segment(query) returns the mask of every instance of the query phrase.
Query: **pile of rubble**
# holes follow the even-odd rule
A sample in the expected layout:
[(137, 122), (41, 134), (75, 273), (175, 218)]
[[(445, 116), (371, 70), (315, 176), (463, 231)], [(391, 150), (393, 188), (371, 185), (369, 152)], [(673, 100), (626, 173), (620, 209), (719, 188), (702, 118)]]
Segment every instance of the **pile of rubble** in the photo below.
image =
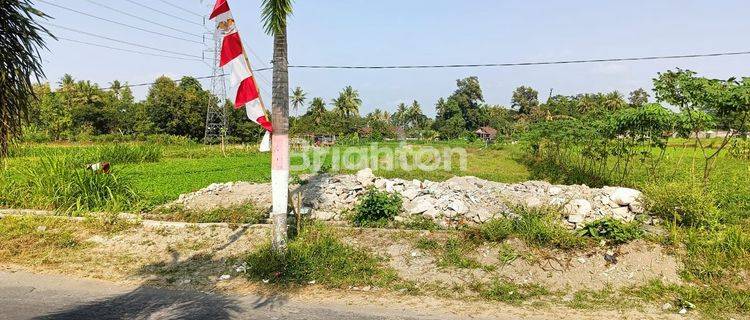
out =
[[(353, 175), (319, 175), (307, 177), (307, 184), (292, 187), (292, 199), (295, 204), (301, 194), (302, 213), (322, 221), (338, 221), (346, 219), (345, 213), (356, 206), (358, 199), (371, 187), (400, 194), (403, 199), (403, 211), (397, 219), (404, 221), (417, 216), (428, 218), (445, 227), (468, 223), (480, 224), (495, 218), (514, 216), (519, 208), (553, 208), (561, 211), (561, 218), (570, 228), (577, 228), (589, 222), (608, 217), (624, 221), (637, 220), (652, 224), (656, 221), (644, 210), (640, 192), (632, 189), (611, 187), (591, 188), (584, 185), (555, 185), (540, 181), (531, 181), (515, 184), (508, 184), (488, 181), (473, 177), (455, 177), (443, 182), (377, 178), (370, 169), (364, 169)], [(215, 184), (194, 193), (183, 195), (170, 205), (179, 205), (188, 209), (205, 210), (251, 202), (261, 207), (270, 209), (271, 197), (271, 184), (253, 184), (244, 182)]]
[(632, 221), (636, 219), (649, 223), (654, 223), (653, 218), (645, 212), (641, 199), (641, 192), (632, 189), (611, 187), (597, 188), (590, 188), (584, 185), (562, 186), (539, 181), (532, 181), (516, 184), (507, 184), (488, 181), (472, 177), (455, 177), (443, 182), (377, 178), (370, 169), (363, 169), (355, 175), (339, 175), (333, 176), (323, 175), (311, 177), (307, 184), (301, 188), (303, 203), (303, 212), (312, 214), (314, 218), (321, 220), (343, 220), (342, 213), (355, 206), (358, 198), (370, 187), (401, 194), (404, 201), (404, 211), (398, 219), (405, 220), (418, 215), (431, 219), (446, 227), (461, 223), (483, 223), (495, 218), (512, 216), (519, 207), (531, 208), (549, 207), (560, 209), (561, 217), (572, 228), (579, 227), (589, 222), (608, 217), (624, 221)]

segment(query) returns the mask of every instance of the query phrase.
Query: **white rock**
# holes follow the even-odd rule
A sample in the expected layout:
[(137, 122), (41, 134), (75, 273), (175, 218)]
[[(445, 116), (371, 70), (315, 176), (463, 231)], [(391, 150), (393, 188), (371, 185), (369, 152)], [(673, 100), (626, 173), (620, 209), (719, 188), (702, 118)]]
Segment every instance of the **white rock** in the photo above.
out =
[(566, 203), (566, 199), (559, 197), (552, 197), (554, 198), (550, 199), (549, 204), (550, 206), (554, 206), (556, 207), (564, 205)]
[(663, 303), (662, 310), (668, 310), (672, 309), (672, 305), (669, 303), (665, 303), (664, 305)]
[(629, 209), (635, 214), (641, 214), (645, 212), (645, 208), (643, 204), (640, 201), (636, 201), (629, 204)]
[(555, 186), (551, 186), (547, 191), (550, 195), (554, 196), (559, 194), (562, 193), (562, 188)]
[(433, 202), (429, 199), (425, 197), (422, 197), (415, 200), (412, 206), (409, 210), (410, 213), (414, 215), (424, 213), (428, 211), (436, 209), (434, 207), (434, 206)]
[(404, 191), (403, 190), (402, 195), (403, 197), (410, 200), (414, 200), (420, 193), (421, 192), (415, 189), (408, 189)]
[(422, 216), (428, 219), (435, 220), (438, 218), (440, 213), (436, 209), (432, 208), (431, 208), (422, 213)]
[(387, 179), (377, 179), (375, 182), (375, 187), (379, 189), (384, 189), (386, 186)]
[(223, 275), (219, 277), (219, 280), (228, 280), (232, 277), (229, 275)]
[(422, 182), (419, 180), (414, 179), (412, 182), (412, 185), (417, 188), (422, 188)]
[(543, 204), (542, 200), (538, 199), (540, 198), (534, 197), (533, 196), (525, 199), (524, 200), (525, 204), (527, 208), (537, 208), (542, 206)]
[(336, 214), (335, 212), (323, 211), (315, 211), (314, 214), (315, 219), (323, 221), (330, 221), (335, 219)]
[(637, 201), (641, 198), (642, 194), (640, 191), (632, 189), (626, 188), (616, 188), (610, 195), (610, 199), (616, 203), (621, 206), (626, 206), (632, 203)]
[(630, 213), (630, 209), (626, 206), (627, 207), (620, 207), (612, 210), (612, 214), (615, 219), (629, 221), (633, 219), (634, 217), (635, 216)]
[(459, 200), (453, 200), (448, 206), (448, 208), (454, 211), (459, 214), (463, 215), (469, 211), (469, 209), (463, 201)]
[(493, 213), (492, 212), (488, 210), (483, 208), (480, 208), (473, 211), (474, 214), (472, 218), (474, 222), (479, 223), (483, 223), (489, 221), (495, 217)]
[(572, 223), (580, 223), (584, 221), (587, 215), (591, 212), (592, 208), (591, 203), (587, 200), (583, 199), (576, 199), (567, 204), (564, 208), (564, 212), (568, 214), (568, 221)]
[(368, 186), (372, 185), (376, 178), (374, 174), (373, 173), (372, 169), (368, 168), (365, 168), (356, 173), (356, 180), (364, 186)]

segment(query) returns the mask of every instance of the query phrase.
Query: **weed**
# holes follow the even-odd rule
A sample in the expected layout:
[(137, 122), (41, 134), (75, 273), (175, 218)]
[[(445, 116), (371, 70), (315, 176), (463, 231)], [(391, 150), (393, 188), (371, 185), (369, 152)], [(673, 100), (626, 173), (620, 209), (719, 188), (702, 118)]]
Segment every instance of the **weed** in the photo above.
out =
[(516, 260), (519, 256), (519, 254), (514, 248), (507, 244), (503, 243), (501, 245), (499, 249), (498, 258), (500, 262), (504, 265), (507, 265), (511, 263)]
[(585, 225), (582, 229), (578, 231), (578, 234), (582, 236), (587, 236), (599, 240), (605, 239), (616, 245), (626, 243), (640, 238), (644, 235), (640, 223), (636, 222), (627, 223), (611, 218), (607, 218), (595, 221), (594, 221)]
[(472, 258), (466, 257), (467, 253), (473, 251), (474, 247), (473, 243), (456, 238), (449, 238), (443, 246), (443, 253), (437, 264), (440, 267), (450, 267), (474, 269), (484, 267), (479, 262)]
[(378, 190), (374, 188), (370, 188), (362, 197), (354, 210), (354, 214), (352, 218), (353, 222), (356, 226), (371, 227), (383, 227), (389, 224), (402, 210), (402, 200), (401, 196), (395, 193), (390, 193)]

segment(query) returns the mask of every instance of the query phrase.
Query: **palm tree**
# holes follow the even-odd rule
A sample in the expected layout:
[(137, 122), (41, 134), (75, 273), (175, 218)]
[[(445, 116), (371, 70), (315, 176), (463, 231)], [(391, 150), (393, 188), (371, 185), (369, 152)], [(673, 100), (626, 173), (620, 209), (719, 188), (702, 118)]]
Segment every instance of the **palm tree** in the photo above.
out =
[(296, 87), (291, 96), (290, 96), (292, 108), (294, 109), (296, 115), (301, 107), (305, 105), (304, 104), (306, 100), (306, 96), (307, 94), (303, 91), (301, 87)]
[(604, 100), (604, 104), (607, 109), (611, 111), (616, 111), (626, 106), (626, 103), (622, 94), (617, 91), (613, 91), (613, 92), (606, 94)]
[(406, 119), (406, 113), (409, 111), (404, 103), (400, 103), (397, 107), (397, 109), (395, 113), (394, 113), (392, 117), (394, 125), (399, 126), (397, 127), (402, 127), (405, 125)]
[(274, 37), (273, 69), (272, 112), (273, 133), (272, 168), (272, 186), (273, 202), (272, 217), (274, 225), (272, 241), (272, 248), (277, 254), (286, 251), (287, 233), (288, 187), (290, 162), (289, 153), (289, 89), (288, 66), (287, 18), (292, 12), (292, 0), (263, 0), (261, 14), (266, 32)]
[(111, 91), (117, 99), (120, 99), (121, 95), (121, 91), (123, 88), (123, 87), (122, 83), (118, 80), (114, 80), (113, 82), (110, 82), (109, 87)]
[(0, 65), (0, 115), (0, 160), (7, 156), (10, 143), (22, 135), (22, 123), (27, 120), (29, 111), (28, 106), (34, 97), (32, 77), (39, 81), (44, 75), (38, 50), (46, 48), (43, 35), (51, 35), (47, 30), (36, 22), (34, 18), (47, 18), (45, 14), (33, 8), (31, 0), (18, 0), (14, 1), (4, 1), (0, 9), (0, 55), (3, 61)]
[(336, 112), (343, 116), (348, 117), (359, 114), (359, 109), (362, 105), (362, 101), (357, 90), (356, 90), (351, 86), (347, 86), (339, 95), (338, 99), (333, 99), (333, 103), (335, 107)]
[(316, 124), (320, 124), (326, 112), (327, 112), (325, 103), (323, 99), (319, 97), (315, 97), (312, 101), (308, 110), (308, 115), (312, 116)]

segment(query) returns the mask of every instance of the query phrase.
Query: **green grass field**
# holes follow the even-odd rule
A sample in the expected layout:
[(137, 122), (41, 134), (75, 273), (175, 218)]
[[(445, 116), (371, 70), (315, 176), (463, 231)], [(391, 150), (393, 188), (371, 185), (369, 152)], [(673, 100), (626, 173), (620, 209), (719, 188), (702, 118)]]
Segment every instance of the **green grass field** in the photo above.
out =
[[(192, 192), (214, 183), (244, 181), (261, 183), (270, 181), (270, 153), (259, 153), (254, 146), (228, 146), (224, 153), (219, 146), (182, 145), (180, 146), (162, 146), (162, 156), (158, 162), (136, 161), (129, 163), (111, 162), (114, 174), (127, 180), (140, 200), (135, 208), (148, 208), (174, 200), (181, 194)], [(519, 182), (529, 179), (529, 172), (524, 165), (517, 161), (513, 149), (491, 150), (478, 145), (465, 145), (468, 154), (466, 170), (461, 170), (457, 156), (453, 164), (447, 171), (441, 166), (438, 170), (426, 172), (417, 168), (405, 169), (396, 165), (395, 170), (379, 169), (376, 174), (386, 177), (440, 181), (456, 176), (471, 175), (490, 180), (505, 182)], [(104, 144), (29, 144), (16, 147), (11, 158), (6, 161), (0, 187), (22, 183), (34, 174), (31, 170), (44, 158), (71, 158), (78, 167), (83, 168), (85, 164), (97, 161), (110, 161), (105, 157), (97, 157), (97, 149), (109, 147)], [(402, 155), (411, 162), (423, 146), (418, 145), (405, 149), (397, 143), (380, 143), (378, 148), (392, 151), (397, 160)], [(321, 157), (324, 171), (352, 173), (358, 169), (332, 166), (333, 151), (329, 149)], [(337, 147), (339, 157), (348, 152), (355, 155), (351, 159), (358, 159), (358, 152), (370, 150), (369, 146), (355, 147)], [(299, 152), (291, 158), (293, 166), (304, 163), (300, 154), (310, 155), (315, 152)], [(37, 203), (28, 203), (23, 207), (46, 209), (51, 207)], [(314, 167), (293, 172), (293, 174), (317, 173)], [(445, 143), (432, 145), (438, 148), (452, 148), (458, 145)], [(18, 204), (18, 201), (3, 200), (0, 195), (0, 205)], [(382, 163), (387, 155), (379, 155)], [(135, 148), (141, 144), (129, 144)]]

